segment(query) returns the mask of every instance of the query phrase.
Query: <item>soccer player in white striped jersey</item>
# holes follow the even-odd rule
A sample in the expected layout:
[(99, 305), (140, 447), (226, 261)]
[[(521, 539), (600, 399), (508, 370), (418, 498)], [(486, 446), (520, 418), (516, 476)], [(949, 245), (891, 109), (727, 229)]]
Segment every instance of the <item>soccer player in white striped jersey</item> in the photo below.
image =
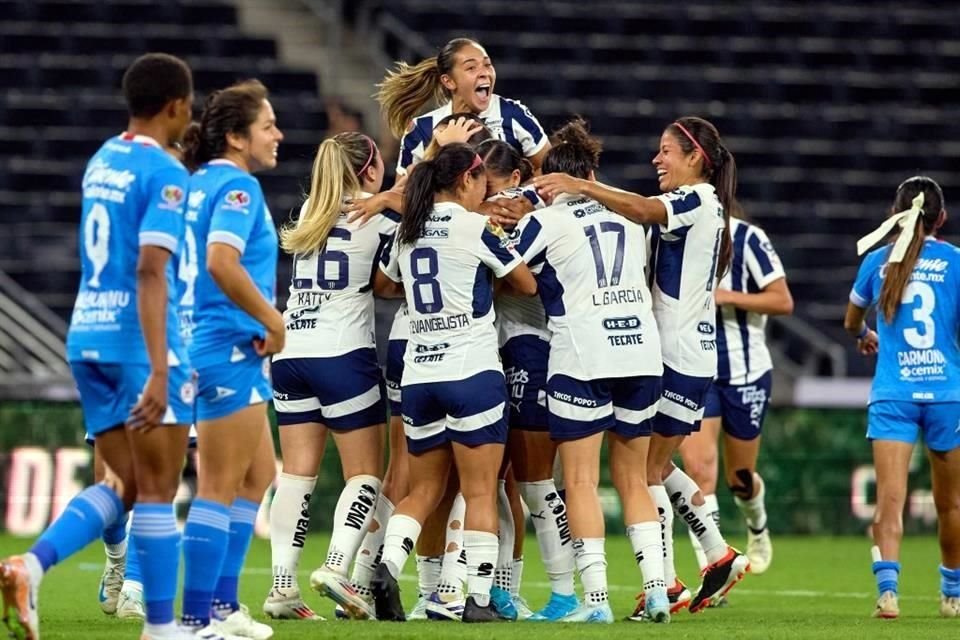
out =
[[(282, 246), (295, 257), (290, 294), (284, 316), (288, 338), (284, 349), (273, 357), (272, 374), (274, 404), (278, 419), (283, 467), (271, 512), (271, 539), (274, 579), (273, 588), (263, 607), (273, 617), (312, 617), (299, 595), (296, 573), (308, 523), (308, 505), (329, 430), (338, 448), (346, 484), (337, 503), (331, 539), (324, 565), (311, 574), (312, 587), (337, 602), (352, 618), (373, 618), (369, 586), (391, 505), (381, 497), (383, 470), (383, 434), (386, 411), (380, 390), (381, 376), (374, 343), (374, 304), (372, 281), (381, 254), (396, 229), (396, 221), (382, 215), (362, 223), (349, 223), (341, 210), (345, 197), (380, 191), (384, 167), (378, 148), (367, 135), (347, 131), (324, 141), (316, 154), (309, 197), (303, 206), (298, 222), (281, 231)], [(352, 584), (346, 573), (355, 557), (357, 562), (356, 583)], [(371, 528), (370, 541), (363, 542)]]
[[(666, 580), (673, 613), (688, 605), (696, 613), (724, 595), (742, 578), (749, 566), (748, 559), (726, 543), (709, 514), (701, 492), (694, 482), (671, 462), (682, 439), (699, 428), (703, 415), (705, 395), (717, 372), (714, 295), (717, 277), (726, 270), (730, 260), (730, 242), (725, 223), (735, 202), (736, 170), (734, 158), (722, 143), (715, 126), (699, 117), (683, 117), (667, 126), (662, 135), (659, 150), (653, 161), (663, 195), (647, 197), (561, 174), (546, 175), (534, 179), (540, 193), (549, 199), (559, 193), (583, 194), (636, 222), (652, 225), (652, 242), (654, 315), (660, 328), (664, 369), (663, 388), (648, 460), (648, 481), (663, 523)], [(709, 563), (698, 591), (694, 597), (676, 577), (673, 560), (673, 509), (693, 529), (705, 551)], [(642, 596), (632, 619), (641, 620), (644, 604)]]
[(412, 173), (404, 195), (405, 214), (397, 234), (397, 272), (378, 276), (377, 292), (395, 295), (405, 292), (410, 320), (410, 335), (404, 361), (402, 409), (410, 456), (410, 491), (388, 523), (383, 554), (373, 585), (378, 620), (405, 620), (397, 580), (427, 517), (436, 508), (445, 489), (448, 472), (455, 463), (466, 505), (464, 540), (467, 564), (467, 596), (462, 616), (464, 622), (489, 622), (500, 618), (489, 597), (498, 554), (496, 484), (507, 434), (504, 416), (507, 400), (502, 368), (496, 352), (496, 332), (493, 325), (493, 277), (505, 278), (517, 291), (533, 296), (537, 284), (510, 244), (505, 232), (474, 212), (486, 196), (486, 179), (482, 161), (468, 145), (453, 144), (443, 147), (434, 159), (422, 161)]
[[(559, 443), (576, 565), (584, 590), (584, 604), (562, 621), (613, 623), (608, 597), (604, 524), (598, 493), (600, 452), (605, 434), (609, 444), (611, 477), (621, 499), (627, 536), (642, 574), (647, 619), (662, 623), (670, 621), (657, 508), (648, 490), (646, 461), (661, 391), (662, 360), (660, 338), (646, 275), (646, 236), (642, 226), (625, 220), (595, 199), (557, 189), (545, 196), (550, 206), (529, 216), (521, 224), (517, 250), (538, 275), (538, 285), (551, 332), (547, 387), (548, 424), (551, 438)], [(544, 161), (544, 168), (586, 182), (594, 181), (602, 145), (587, 133), (585, 121), (576, 118), (554, 134), (554, 145)]]
[[(685, 470), (703, 491), (706, 504), (714, 520), (719, 521), (719, 509), (715, 493), (718, 474), (718, 435), (723, 428), (725, 479), (747, 524), (747, 552), (752, 574), (762, 574), (769, 568), (773, 554), (764, 502), (765, 486), (756, 469), (762, 424), (770, 401), (772, 378), (772, 362), (765, 338), (766, 316), (792, 314), (793, 301), (781, 262), (773, 246), (761, 228), (745, 220), (743, 211), (737, 207), (731, 217), (732, 257), (730, 269), (725, 273), (716, 290), (718, 371), (716, 380), (708, 391), (701, 430), (690, 435), (682, 444), (680, 450)], [(707, 566), (707, 561), (695, 535), (690, 530), (690, 536), (701, 570)]]
[[(389, 72), (380, 86), (377, 97), (391, 130), (402, 141), (397, 171), (401, 175), (421, 159), (434, 134), (434, 128), (441, 119), (453, 113), (468, 112), (478, 115), (495, 138), (505, 141), (530, 160), (534, 167), (538, 169), (549, 148), (549, 142), (539, 122), (521, 102), (495, 95), (496, 72), (491, 60), (484, 48), (476, 40), (457, 38), (448, 42), (436, 57), (428, 58), (413, 66), (399, 62), (395, 71)], [(445, 102), (432, 112), (415, 117), (418, 111), (437, 97)]]

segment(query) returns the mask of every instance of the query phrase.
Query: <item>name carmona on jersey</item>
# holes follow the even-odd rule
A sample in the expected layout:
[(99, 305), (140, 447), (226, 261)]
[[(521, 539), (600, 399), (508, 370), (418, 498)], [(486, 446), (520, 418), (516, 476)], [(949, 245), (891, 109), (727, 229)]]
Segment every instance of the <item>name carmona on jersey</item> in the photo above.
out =
[(439, 331), (466, 328), (470, 327), (470, 319), (468, 314), (464, 313), (463, 314), (451, 315), (432, 318), (428, 318), (411, 320), (409, 324), (411, 334), (418, 334)]

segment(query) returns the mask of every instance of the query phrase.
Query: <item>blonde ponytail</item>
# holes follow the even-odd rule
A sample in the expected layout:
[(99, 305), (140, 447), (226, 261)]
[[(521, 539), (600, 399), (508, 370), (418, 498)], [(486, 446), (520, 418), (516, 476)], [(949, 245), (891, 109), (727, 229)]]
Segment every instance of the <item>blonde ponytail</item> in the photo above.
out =
[(440, 80), (441, 74), (436, 57), (430, 57), (413, 66), (403, 62), (397, 62), (394, 70), (388, 72), (383, 81), (379, 84), (376, 98), (387, 121), (391, 133), (399, 139), (403, 137), (412, 118), (418, 114), (422, 108), (432, 100), (438, 104), (446, 102), (449, 97)]

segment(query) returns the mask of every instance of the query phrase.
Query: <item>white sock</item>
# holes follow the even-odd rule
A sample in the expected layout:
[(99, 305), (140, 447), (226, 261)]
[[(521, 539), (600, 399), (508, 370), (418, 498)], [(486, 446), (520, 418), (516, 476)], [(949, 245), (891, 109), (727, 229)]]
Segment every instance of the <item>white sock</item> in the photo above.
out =
[(144, 627), (144, 634), (150, 637), (164, 638), (170, 636), (177, 637), (178, 633), (178, 629), (175, 622), (170, 622), (159, 624), (145, 622)]
[(39, 585), (45, 574), (42, 565), (37, 557), (33, 553), (27, 552), (22, 557), (32, 584)]
[(382, 493), (379, 498), (367, 533), (363, 539), (355, 560), (351, 580), (352, 585), (362, 595), (370, 594), (370, 586), (376, 567), (379, 563), (382, 553), (384, 536), (386, 531), (386, 525), (395, 510), (393, 503)]
[(311, 495), (316, 485), (317, 477), (307, 477), (284, 473), (280, 473), (270, 510), (270, 532), (273, 579), (273, 588), (298, 591), (297, 570), (309, 527), (309, 506)]
[(426, 556), (416, 555), (419, 594), (425, 597), (437, 591), (440, 578), (443, 556)]
[(637, 562), (642, 574), (644, 592), (648, 594), (657, 590), (666, 591), (667, 586), (664, 577), (661, 527), (659, 522), (649, 521), (626, 526), (626, 533), (629, 540)]
[(664, 481), (664, 485), (669, 495), (677, 516), (684, 520), (697, 537), (700, 542), (706, 556), (708, 563), (713, 563), (721, 559), (727, 553), (727, 545), (710, 513), (710, 509), (706, 503), (698, 506), (693, 503), (694, 495), (699, 492), (699, 488), (693, 480), (679, 468), (675, 468)]
[(421, 524), (411, 517), (400, 514), (394, 514), (389, 520), (386, 528), (381, 562), (385, 565), (393, 577), (398, 579), (408, 558), (414, 547), (421, 531)]
[(583, 587), (585, 604), (593, 606), (601, 605), (608, 601), (608, 586), (606, 569), (607, 565), (604, 548), (605, 538), (584, 538), (574, 542), (576, 567)]
[(491, 588), (493, 584), (494, 571), (499, 551), (499, 540), (496, 534), (480, 531), (464, 531), (464, 548), (467, 560), (467, 571), (466, 588), (468, 597), (472, 597), (479, 606), (484, 607), (489, 604)]
[(759, 474), (754, 473), (754, 482), (759, 484), (759, 490), (755, 496), (748, 500), (742, 500), (741, 498), (734, 496), (734, 502), (745, 518), (747, 526), (755, 532), (753, 533), (759, 533), (766, 528), (767, 518), (764, 501), (765, 495), (765, 484)]
[(565, 504), (558, 493), (553, 480), (548, 479), (534, 482), (519, 482), (520, 492), (530, 512), (545, 569), (550, 581), (552, 592), (567, 596), (575, 594), (574, 581), (574, 553)]
[(440, 578), (437, 589), (438, 594), (460, 597), (467, 577), (467, 560), (464, 550), (464, 525), (466, 505), (463, 495), (458, 493), (453, 502), (447, 523), (445, 543), (445, 550), (442, 563)]
[(515, 539), (514, 520), (508, 496), (506, 490), (506, 480), (499, 480), (498, 491), (498, 504), (499, 548), (494, 580), (495, 586), (504, 590), (509, 591), (512, 579), (513, 549)]
[[(709, 564), (705, 553), (698, 538), (694, 533), (692, 529), (688, 528), (688, 535), (697, 560), (698, 566), (701, 571)], [(709, 494), (704, 496), (704, 502), (710, 516), (719, 528), (719, 522), (720, 516), (717, 498), (715, 494)]]
[(512, 597), (519, 597), (524, 563), (523, 557), (513, 559), (512, 566), (511, 583), (509, 591)]
[(124, 538), (120, 543), (114, 544), (108, 544), (104, 543), (104, 547), (107, 558), (112, 564), (118, 564), (125, 560), (127, 552), (128, 543), (128, 539)]
[(676, 583), (677, 577), (674, 562), (673, 535), (673, 511), (665, 487), (661, 485), (649, 485), (649, 491), (657, 507), (661, 528), (661, 540), (663, 547), (663, 556), (664, 578), (669, 590)]
[(334, 517), (334, 524), (325, 563), (326, 567), (346, 577), (348, 567), (357, 553), (374, 517), (382, 482), (378, 478), (368, 475), (358, 475), (349, 479), (341, 493), (336, 506)]

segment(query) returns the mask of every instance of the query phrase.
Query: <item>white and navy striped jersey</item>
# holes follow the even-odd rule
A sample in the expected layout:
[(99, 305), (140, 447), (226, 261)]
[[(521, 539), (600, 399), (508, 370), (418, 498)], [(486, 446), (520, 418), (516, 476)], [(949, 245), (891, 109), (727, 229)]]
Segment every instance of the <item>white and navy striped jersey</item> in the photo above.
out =
[(399, 244), (394, 269), (388, 264), (383, 273), (404, 285), (409, 321), (409, 336), (404, 362), (403, 385), (461, 380), (484, 371), (502, 371), (497, 346), (497, 333), (494, 326), (493, 293), (493, 277), (503, 277), (522, 263), (505, 232), (482, 215), (468, 211), (456, 203), (442, 202), (435, 205), (426, 222), (422, 235), (414, 244)]
[[(273, 359), (331, 357), (345, 354), (357, 349), (375, 346), (374, 327), (374, 299), (372, 291), (372, 280), (383, 252), (397, 229), (398, 217), (384, 214), (375, 216), (363, 224), (347, 221), (347, 214), (342, 214), (329, 235), (325, 246), (306, 255), (294, 256), (289, 298), (283, 314), (286, 328), (286, 345)], [(306, 207), (306, 202), (301, 209), (301, 220)]]
[(684, 186), (672, 192), (655, 197), (665, 204), (667, 212), (667, 225), (654, 225), (650, 238), (653, 263), (653, 310), (659, 327), (662, 346), (663, 363), (680, 374), (698, 377), (715, 377), (717, 366), (714, 290), (718, 257), (725, 226), (722, 206), (711, 184), (702, 183), (691, 186)]
[[(394, 315), (389, 334), (389, 341), (400, 340), (407, 340), (409, 337), (409, 315), (406, 301), (403, 299)], [(381, 258), (380, 270), (386, 275), (399, 282), (398, 247), (394, 235), (391, 239), (388, 246), (384, 251)]]
[[(494, 94), (491, 98), (489, 107), (478, 115), (494, 137), (511, 145), (525, 157), (535, 156), (547, 143), (548, 139), (542, 127), (526, 106), (517, 101)], [(452, 101), (424, 115), (414, 118), (411, 129), (402, 137), (397, 169), (397, 174), (404, 174), (410, 166), (423, 159), (423, 155), (433, 136), (434, 127), (441, 119), (452, 114)]]
[[(522, 335), (533, 335), (549, 341), (550, 337), (545, 311), (540, 296), (522, 296), (506, 294), (498, 296), (495, 302), (496, 320), (499, 336), (499, 342), (501, 347), (514, 337)], [(545, 204), (533, 187), (514, 187), (500, 192), (487, 199), (492, 200), (505, 198), (512, 199), (520, 197), (526, 197), (537, 210), (544, 208)], [(511, 235), (511, 240), (515, 241), (519, 239), (519, 225)]]
[(522, 220), (517, 250), (537, 275), (539, 292), (547, 315), (551, 334), (548, 375), (562, 374), (582, 381), (663, 374), (659, 334), (652, 310), (652, 297), (646, 281), (646, 242), (643, 226), (626, 220), (591, 198), (562, 194), (548, 207), (527, 216)]
[[(717, 343), (718, 364), (717, 380), (739, 385), (751, 383), (772, 368), (772, 362), (765, 340), (766, 315), (748, 311), (729, 305), (718, 308)], [(771, 283), (785, 276), (781, 261), (765, 233), (758, 226), (731, 217), (732, 255), (731, 267), (720, 281), (719, 288), (746, 293), (758, 293)]]

